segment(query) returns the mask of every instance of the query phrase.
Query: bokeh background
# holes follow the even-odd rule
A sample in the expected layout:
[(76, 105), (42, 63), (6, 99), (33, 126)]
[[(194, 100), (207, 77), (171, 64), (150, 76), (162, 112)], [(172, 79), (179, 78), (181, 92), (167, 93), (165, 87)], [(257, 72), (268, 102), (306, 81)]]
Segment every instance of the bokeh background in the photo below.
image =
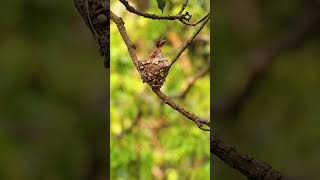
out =
[[(106, 154), (107, 98), (108, 75), (97, 52), (97, 47), (90, 32), (81, 19), (71, 1), (10, 0), (1, 2), (0, 15), (0, 179), (20, 180), (47, 179), (106, 179)], [(273, 167), (291, 176), (296, 176), (302, 179), (319, 179), (318, 168), (320, 159), (319, 130), (320, 70), (319, 35), (314, 31), (308, 39), (292, 51), (281, 53), (267, 71), (258, 85), (242, 105), (238, 114), (231, 117), (215, 118), (215, 130), (226, 141), (237, 146), (240, 151), (249, 153), (260, 160), (269, 162)], [(208, 137), (178, 113), (163, 105), (141, 81), (133, 66), (116, 27), (112, 24), (111, 31), (111, 82), (112, 122), (111, 133), (112, 157), (111, 167), (112, 177), (122, 179), (129, 177), (145, 178), (164, 177), (171, 179), (209, 179), (209, 152)], [(240, 89), (250, 69), (251, 61), (247, 57), (257, 47), (263, 46), (270, 41), (279, 39), (295, 29), (295, 18), (304, 13), (305, 3), (310, 1), (287, 0), (277, 1), (250, 0), (240, 1), (215, 1), (211, 33), (214, 46), (211, 53), (214, 58), (213, 92), (215, 105), (232, 96)], [(178, 22), (149, 20), (128, 14), (122, 6), (112, 1), (112, 7), (116, 13), (124, 18), (129, 35), (137, 47), (139, 57), (146, 57), (152, 50), (157, 39), (164, 34), (168, 36), (170, 43), (162, 50), (168, 58), (172, 57), (183, 41), (192, 34), (193, 28), (184, 26)], [(194, 74), (203, 66), (209, 51), (208, 42), (209, 30), (207, 26), (201, 34), (203, 45), (193, 46), (183, 55), (169, 75), (163, 90), (169, 95), (178, 94), (182, 88), (186, 79)], [(198, 80), (185, 99), (177, 101), (201, 116), (209, 117), (209, 77), (206, 76)], [(213, 179), (240, 180), (246, 178), (216, 158), (212, 175)], [(193, 20), (200, 18), (209, 9), (208, 1), (190, 1), (187, 10), (193, 13)], [(154, 1), (129, 1), (141, 10), (150, 12), (161, 13)], [(163, 14), (171, 14), (179, 11), (178, 1), (168, 1)], [(129, 129), (139, 116), (139, 126)], [(128, 133), (118, 136), (129, 127)]]
[[(181, 179), (209, 179), (210, 173), (209, 133), (201, 130), (193, 123), (177, 112), (160, 101), (147, 85), (143, 83), (131, 60), (126, 47), (119, 33), (115, 24), (111, 21), (111, 67), (110, 71), (111, 139), (111, 151), (110, 155), (111, 161), (111, 179), (168, 179), (172, 180)], [(122, 17), (125, 22), (125, 26), (131, 40), (135, 44), (138, 58), (142, 59), (147, 57), (155, 48), (155, 42), (162, 36), (167, 36), (168, 43), (164, 47), (162, 51), (165, 57), (171, 60), (183, 44), (197, 28), (184, 25), (178, 21), (154, 20), (148, 19), (129, 13), (119, 1), (111, 0), (111, 9), (115, 14)], [(181, 93), (187, 80), (206, 66), (209, 67), (210, 43), (210, 28), (208, 23), (191, 47), (179, 59), (170, 72), (162, 89), (168, 96), (175, 96)], [(192, 112), (204, 118), (210, 119), (210, 81), (209, 72), (196, 82), (185, 98), (176, 98), (175, 100)], [(209, 0), (190, 1), (186, 9), (193, 15), (191, 20), (196, 21), (206, 15), (209, 10)], [(161, 14), (155, 0), (141, 0), (137, 1), (130, 1), (130, 4), (143, 11)], [(162, 15), (176, 14), (180, 9), (182, 1), (169, 0)]]
[(57, 0), (53, 1), (33, 0), (12, 0), (1, 2), (0, 13), (0, 157), (0, 179), (7, 180), (27, 180), (44, 179), (48, 180), (95, 179), (106, 179), (107, 135), (107, 94), (108, 76), (103, 67), (103, 61), (97, 50), (97, 46), (89, 30), (85, 25), (73, 4), (73, 0)]
[[(234, 96), (241, 90), (252, 68), (252, 54), (262, 47), (270, 47), (270, 43), (280, 44), (278, 42), (294, 33), (298, 29), (315, 20), (310, 14), (318, 15), (318, 20), (308, 33), (304, 40), (297, 43), (293, 41), (288, 43), (296, 46), (280, 50), (259, 80), (240, 106), (237, 113), (230, 113), (225, 116), (218, 114), (214, 115), (215, 129), (219, 136), (227, 142), (236, 146), (239, 151), (248, 153), (259, 160), (268, 162), (276, 169), (288, 175), (300, 179), (319, 179), (320, 145), (319, 141), (320, 111), (319, 105), (320, 99), (320, 65), (319, 16), (320, 10), (318, 1), (284, 0), (279, 1), (273, 0), (266, 1), (258, 0), (246, 0), (242, 1), (231, 0), (227, 1), (216, 1), (213, 6), (214, 12), (214, 20), (212, 33), (214, 65), (213, 88), (214, 108), (220, 106), (225, 100)], [(242, 180), (246, 179), (243, 175), (226, 165), (221, 161), (215, 158), (213, 179)]]

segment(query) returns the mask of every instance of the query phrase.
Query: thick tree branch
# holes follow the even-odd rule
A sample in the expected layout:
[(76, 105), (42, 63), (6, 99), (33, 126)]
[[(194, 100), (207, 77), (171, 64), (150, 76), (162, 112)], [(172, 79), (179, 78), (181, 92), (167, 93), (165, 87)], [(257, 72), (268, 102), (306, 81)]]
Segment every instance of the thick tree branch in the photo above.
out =
[(279, 172), (275, 170), (269, 165), (267, 163), (263, 163), (258, 161), (254, 158), (246, 154), (240, 152), (232, 146), (229, 145), (225, 143), (221, 140), (211, 134), (210, 139), (210, 152), (214, 154), (220, 159), (231, 167), (237, 170), (243, 174), (249, 179), (254, 180), (289, 180), (289, 178), (284, 176)]
[(110, 21), (108, 10), (109, 10), (109, 1), (105, 0), (73, 0), (75, 6), (82, 17), (84, 21), (92, 33), (95, 39), (99, 45), (100, 46), (99, 51), (102, 57), (103, 55), (104, 57), (104, 65), (107, 69), (108, 68), (110, 67), (110, 63), (109, 59), (110, 49), (109, 41), (110, 37), (109, 33), (110, 31), (109, 27)]

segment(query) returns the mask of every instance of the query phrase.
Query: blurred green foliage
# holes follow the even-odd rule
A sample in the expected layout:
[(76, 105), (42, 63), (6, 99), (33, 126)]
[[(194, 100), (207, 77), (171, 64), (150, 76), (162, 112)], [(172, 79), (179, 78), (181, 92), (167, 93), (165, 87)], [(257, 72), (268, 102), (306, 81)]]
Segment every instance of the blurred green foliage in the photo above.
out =
[(103, 68), (102, 58), (98, 55), (97, 48), (90, 32), (83, 22), (74, 6), (72, 0), (67, 1), (63, 0), (52, 1), (34, 0), (25, 1), (20, 0), (1, 1), (0, 14), (0, 143), (0, 179), (6, 180), (63, 179), (99, 179), (92, 176), (98, 176), (102, 179), (106, 179), (105, 162), (105, 135), (107, 123), (106, 118), (106, 83), (106, 74)]
[[(227, 119), (215, 119), (215, 129), (220, 136), (224, 138), (226, 142), (236, 145), (237, 149), (250, 154), (261, 161), (266, 161), (276, 169), (292, 177), (298, 177), (298, 179), (319, 179), (320, 146), (318, 142), (319, 138), (320, 114), (319, 108), (320, 96), (320, 66), (319, 35), (313, 34), (312, 38), (296, 50), (283, 53), (275, 59), (274, 63), (244, 103), (238, 116)], [(213, 8), (215, 10), (214, 17), (214, 45), (213, 49), (214, 55), (214, 90), (213, 95), (215, 104), (221, 103), (221, 101), (237, 92), (247, 76), (251, 61), (247, 58), (247, 54), (255, 48), (282, 37), (292, 32), (294, 27), (295, 19), (302, 11), (304, 1), (295, 0), (271, 1), (260, 1), (250, 0), (241, 2), (233, 0), (227, 3), (222, 1), (216, 2)], [(215, 159), (215, 169), (213, 175), (213, 179), (240, 180), (246, 180), (245, 176), (234, 170), (218, 159)]]
[[(172, 180), (179, 179), (209, 179), (210, 173), (209, 133), (201, 130), (194, 124), (176, 111), (161, 102), (146, 84), (143, 84), (141, 79), (131, 60), (126, 47), (115, 24), (111, 22), (111, 67), (110, 71), (111, 119), (111, 179), (168, 179)], [(138, 58), (142, 59), (147, 57), (155, 47), (155, 43), (161, 36), (166, 35), (169, 42), (163, 49), (164, 54), (170, 61), (177, 52), (179, 48), (197, 28), (184, 25), (178, 21), (154, 20), (144, 18), (127, 12), (123, 5), (117, 1), (111, 1), (111, 10), (117, 15), (122, 17), (125, 22), (125, 26), (132, 42), (136, 45)], [(186, 51), (170, 72), (162, 89), (168, 96), (180, 93), (187, 78), (195, 74), (209, 59), (209, 41), (204, 45), (192, 47)], [(210, 80), (208, 75), (197, 81), (185, 99), (176, 101), (189, 110), (202, 117), (210, 119)], [(209, 1), (190, 1), (186, 10), (193, 15), (192, 20), (195, 21), (203, 17), (209, 10)], [(130, 1), (131, 4), (145, 11), (160, 14), (155, 0), (145, 1)], [(167, 1), (167, 5), (162, 15), (175, 14), (180, 10), (182, 1)], [(208, 37), (210, 32), (208, 24), (199, 36)], [(141, 112), (141, 117), (137, 124), (135, 120), (139, 111)]]

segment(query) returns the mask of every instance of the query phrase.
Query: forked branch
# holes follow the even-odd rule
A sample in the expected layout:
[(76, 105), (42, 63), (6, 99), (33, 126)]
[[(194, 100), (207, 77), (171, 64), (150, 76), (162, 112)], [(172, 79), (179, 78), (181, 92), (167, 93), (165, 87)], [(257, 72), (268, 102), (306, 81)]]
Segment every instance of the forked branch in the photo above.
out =
[(209, 20), (210, 18), (210, 16), (207, 16), (203, 22), (202, 22), (200, 27), (194, 32), (190, 38), (190, 39), (187, 40), (184, 45), (179, 51), (176, 56), (175, 56), (171, 62), (170, 67), (177, 61), (180, 56), (187, 48), (193, 41), (204, 27)]
[(154, 14), (148, 13), (141, 11), (138, 10), (132, 6), (131, 6), (127, 0), (119, 0), (126, 8), (128, 11), (137, 15), (147, 18), (155, 20), (178, 20), (184, 24), (187, 25), (194, 26), (198, 24), (202, 21), (203, 21), (203, 18), (199, 21), (195, 23), (189, 23), (190, 20), (192, 16), (187, 12), (183, 14), (183, 12), (186, 7), (188, 3), (188, 0), (185, 0), (181, 7), (181, 8), (177, 15), (170, 15), (166, 16)]
[[(156, 89), (152, 88), (153, 92), (164, 102), (171, 107), (189, 119), (196, 123), (199, 128), (206, 131), (210, 131), (210, 122), (197, 116), (194, 114), (188, 111), (184, 108), (175, 102), (170, 98), (161, 92), (160, 89)], [(122, 19), (114, 14), (111, 10), (110, 12), (110, 16), (112, 21), (116, 24), (119, 31), (127, 47), (132, 60), (135, 65), (137, 70), (139, 71), (137, 67), (138, 61), (138, 59), (135, 50), (135, 46), (132, 44), (124, 26), (124, 23)], [(204, 128), (205, 125), (208, 128)], [(197, 34), (201, 31), (197, 30), (199, 31)], [(187, 45), (186, 47), (183, 49), (186, 49)]]
[[(273, 180), (287, 180), (287, 178), (277, 171), (273, 170), (270, 166), (264, 163), (260, 163), (252, 157), (245, 154), (241, 153), (231, 146), (225, 143), (219, 139), (213, 136), (213, 133), (211, 133), (210, 140), (210, 152), (214, 154), (223, 161), (235, 169), (239, 170), (242, 174), (246, 175), (250, 179)], [(194, 114), (188, 111), (175, 102), (164, 94), (158, 89), (153, 89), (154, 93), (163, 101), (171, 107), (179, 112), (189, 119), (196, 123), (201, 129), (206, 130), (210, 130), (202, 127), (205, 126), (210, 127), (210, 122), (200, 118)], [(110, 19), (116, 24), (119, 31), (128, 49), (128, 51), (135, 67), (137, 68), (138, 60), (135, 50), (135, 47), (130, 40), (125, 28), (123, 20), (110, 11)], [(209, 21), (209, 16), (203, 19), (202, 26), (194, 33), (192, 37), (180, 51), (174, 60), (171, 64), (172, 65), (179, 57), (201, 30), (205, 24)], [(165, 16), (159, 18), (161, 19), (179, 19), (177, 14), (177, 16)], [(152, 18), (149, 13), (146, 15)], [(127, 2), (127, 1), (120, 0), (120, 1)], [(187, 4), (187, 1), (184, 2)]]

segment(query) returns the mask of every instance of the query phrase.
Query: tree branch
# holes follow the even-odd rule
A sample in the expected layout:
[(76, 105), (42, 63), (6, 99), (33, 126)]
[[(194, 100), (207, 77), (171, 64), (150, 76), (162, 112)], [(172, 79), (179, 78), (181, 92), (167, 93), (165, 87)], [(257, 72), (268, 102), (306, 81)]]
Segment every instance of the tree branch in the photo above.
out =
[(129, 37), (124, 26), (124, 22), (121, 17), (116, 16), (111, 10), (110, 12), (110, 17), (112, 21), (116, 24), (121, 35), (128, 49), (128, 51), (130, 55), (134, 65), (135, 65), (136, 69), (138, 68), (138, 60), (137, 56), (135, 52), (136, 47), (134, 46), (129, 38)]
[[(165, 103), (174, 109), (179, 112), (190, 120), (197, 124), (197, 126), (201, 129), (205, 131), (210, 131), (210, 122), (206, 120), (201, 118), (194, 114), (188, 111), (184, 108), (178, 104), (174, 102), (171, 98), (167, 96), (158, 89), (152, 89), (155, 94)], [(203, 128), (204, 125), (208, 126), (206, 127), (208, 128)]]
[[(164, 94), (158, 89), (155, 89), (151, 87), (154, 93), (163, 101), (168, 105), (179, 112), (190, 120), (191, 120), (196, 123), (199, 128), (206, 131), (210, 131), (210, 122), (200, 118), (194, 114), (188, 111), (184, 108), (178, 104), (174, 102), (174, 101)], [(131, 42), (124, 26), (124, 23), (121, 17), (116, 16), (111, 10), (110, 12), (110, 17), (112, 21), (116, 24), (119, 31), (127, 47), (132, 60), (135, 65), (137, 70), (141, 74), (139, 70), (137, 65), (138, 63), (138, 59), (136, 54), (134, 45)], [(204, 126), (204, 125), (208, 127), (207, 129), (202, 127)]]
[(195, 38), (203, 28), (209, 20), (210, 18), (210, 16), (207, 16), (204, 21), (203, 21), (201, 25), (186, 42), (184, 46), (180, 49), (178, 53), (173, 59), (170, 64), (170, 69), (171, 67), (177, 60), (180, 56), (187, 48), (193, 41)]
[(200, 23), (203, 19), (195, 23), (189, 23), (190, 19), (191, 19), (191, 15), (187, 12), (183, 14), (182, 13), (186, 7), (188, 2), (188, 0), (185, 0), (181, 7), (181, 8), (178, 14), (176, 15), (171, 15), (165, 16), (154, 14), (147, 13), (136, 9), (132, 6), (131, 6), (127, 0), (119, 0), (126, 8), (128, 11), (137, 15), (147, 18), (155, 20), (178, 20), (184, 24), (187, 25), (194, 26)]
[(185, 0), (181, 7), (181, 8), (177, 15), (181, 15), (185, 9), (188, 3), (188, 0)]
[(183, 24), (191, 26), (195, 26), (199, 24), (203, 21), (209, 16), (210, 16), (210, 12), (201, 19), (197, 22), (193, 23), (190, 23), (183, 20), (181, 21)]
[[(226, 144), (212, 135), (210, 138), (210, 152), (214, 154), (226, 163), (232, 167), (238, 170), (245, 175), (250, 179), (273, 180), (277, 180), (281, 179), (283, 180), (287, 179), (277, 171), (273, 170), (270, 166), (264, 163), (261, 163), (249, 156), (241, 153), (231, 146)], [(209, 122), (205, 120), (200, 118), (177, 104), (169, 98), (159, 90), (153, 89), (157, 96), (167, 104), (194, 122), (202, 129), (202, 125), (206, 125), (209, 127)], [(110, 11), (111, 20), (115, 22), (122, 37), (128, 49), (128, 51), (134, 64), (137, 69), (137, 63), (138, 59), (135, 53), (135, 47), (131, 42), (125, 29), (123, 20), (119, 17), (118, 17)], [(210, 20), (208, 18), (206, 21)], [(89, 27), (90, 29), (93, 27)], [(186, 49), (186, 45), (184, 49)], [(184, 51), (183, 50), (180, 54)]]
[(185, 87), (180, 94), (173, 96), (172, 97), (172, 98), (176, 98), (181, 99), (185, 98), (187, 94), (194, 85), (196, 81), (204, 76), (209, 72), (210, 68), (210, 66), (206, 64), (206, 65), (199, 70), (200, 71), (195, 74), (195, 75), (190, 77), (189, 79), (188, 77), (187, 83), (183, 86)]
[(110, 55), (110, 47), (109, 43), (110, 35), (110, 31), (109, 27), (110, 21), (108, 10), (109, 10), (109, 1), (105, 0), (73, 0), (74, 4), (87, 26), (90, 30), (100, 47), (99, 50), (101, 56), (104, 56), (104, 64), (105, 68), (109, 68), (110, 66), (109, 53)]
[(220, 159), (231, 167), (237, 170), (243, 174), (249, 179), (254, 180), (288, 180), (291, 178), (286, 177), (279, 172), (275, 170), (269, 165), (267, 163), (263, 163), (258, 161), (254, 158), (246, 154), (242, 153), (241, 153), (232, 146), (229, 145), (225, 143), (221, 140), (216, 137), (211, 133), (210, 140), (210, 152), (214, 154)]
[(126, 8), (129, 12), (142, 16), (146, 18), (152, 19), (155, 20), (155, 19), (159, 20), (163, 19), (168, 20), (179, 20), (183, 19), (185, 15), (184, 14), (180, 14), (172, 16), (168, 15), (170, 16), (164, 16), (153, 14), (143, 12), (136, 9), (132, 6), (131, 6), (127, 0), (119, 0)]

